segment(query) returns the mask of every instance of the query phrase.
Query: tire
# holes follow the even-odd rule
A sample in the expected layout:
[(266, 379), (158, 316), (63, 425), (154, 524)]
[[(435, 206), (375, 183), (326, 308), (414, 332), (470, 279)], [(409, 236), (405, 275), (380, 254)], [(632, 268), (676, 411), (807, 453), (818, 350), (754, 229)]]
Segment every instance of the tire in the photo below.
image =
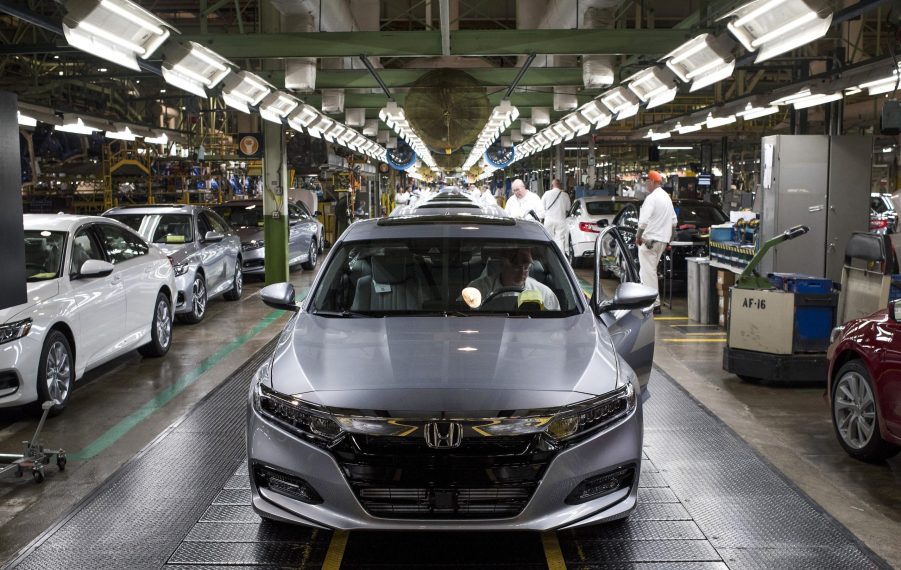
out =
[(34, 469), (33, 471), (32, 469), (32, 474), (34, 482), (38, 484), (42, 483), (45, 479), (45, 476), (42, 470)]
[(582, 266), (581, 260), (575, 257), (574, 251), (570, 238), (567, 241), (567, 249), (566, 254), (567, 260), (570, 264), (572, 268), (576, 269)]
[(67, 458), (64, 456), (58, 456), (56, 463), (59, 470), (60, 471), (64, 471), (66, 467), (67, 463)]
[(879, 411), (875, 399), (875, 390), (869, 373), (862, 361), (853, 360), (843, 365), (838, 371), (831, 396), (832, 423), (839, 443), (852, 458), (868, 462), (880, 462), (897, 454), (901, 448), (885, 441), (882, 437), (879, 428)]
[(74, 384), (74, 360), (71, 346), (67, 337), (60, 330), (51, 330), (44, 342), (40, 357), (37, 380), (38, 396), (38, 410), (41, 402), (53, 400), (57, 400), (61, 403), (50, 408), (50, 415), (56, 415), (62, 412), (69, 401)]
[(153, 317), (151, 325), (151, 338), (150, 342), (138, 348), (139, 353), (148, 357), (160, 357), (165, 355), (171, 347), (173, 326), (172, 317), (172, 310), (170, 301), (166, 294), (159, 292), (154, 305)]
[(201, 273), (197, 273), (192, 284), (192, 311), (180, 316), (181, 320), (187, 323), (194, 324), (198, 323), (203, 320), (206, 310), (206, 306), (208, 301), (207, 296), (207, 291), (204, 277)]
[(224, 299), (231, 301), (236, 301), (240, 299), (243, 293), (243, 274), (241, 270), (241, 261), (239, 257), (236, 262), (235, 269), (235, 273), (233, 277), (233, 281), (232, 288), (224, 294)]
[(318, 246), (315, 237), (311, 242), (308, 254), (308, 261), (302, 263), (301, 265), (303, 269), (307, 270), (311, 270), (315, 268), (317, 262)]

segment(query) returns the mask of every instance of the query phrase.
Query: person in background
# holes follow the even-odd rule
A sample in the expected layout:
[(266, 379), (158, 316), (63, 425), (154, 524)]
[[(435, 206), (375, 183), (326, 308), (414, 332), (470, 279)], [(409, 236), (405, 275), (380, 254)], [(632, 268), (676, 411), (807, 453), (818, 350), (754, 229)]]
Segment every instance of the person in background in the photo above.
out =
[[(649, 193), (641, 206), (636, 241), (639, 251), (640, 276), (642, 284), (659, 291), (657, 270), (660, 258), (675, 233), (677, 222), (677, 217), (670, 197), (662, 187), (663, 179), (662, 175), (656, 171), (649, 171), (646, 188)], [(654, 304), (654, 313), (660, 313), (660, 301), (659, 294)]]
[(406, 187), (401, 187), (397, 193), (395, 197), (395, 202), (397, 207), (405, 206), (409, 204), (412, 195)]
[[(538, 195), (528, 190), (521, 179), (515, 179), (511, 185), (512, 194), (507, 201), (504, 209), (510, 217), (514, 218), (527, 219), (539, 221), (544, 218), (544, 208), (541, 200)], [(534, 212), (534, 217), (529, 213)]]
[(565, 220), (571, 206), (571, 202), (568, 194), (561, 189), (561, 185), (559, 180), (555, 179), (551, 183), (551, 189), (542, 195), (542, 205), (545, 211), (544, 218), (544, 225), (546, 229), (560, 248), (561, 252), (566, 252), (566, 225)]
[(484, 206), (497, 206), (498, 204), (496, 198), (491, 191), (487, 184), (482, 186), (478, 200), (479, 203)]
[(478, 187), (474, 184), (470, 184), (469, 187), (468, 196), (474, 201), (478, 202), (481, 196), (481, 192)]

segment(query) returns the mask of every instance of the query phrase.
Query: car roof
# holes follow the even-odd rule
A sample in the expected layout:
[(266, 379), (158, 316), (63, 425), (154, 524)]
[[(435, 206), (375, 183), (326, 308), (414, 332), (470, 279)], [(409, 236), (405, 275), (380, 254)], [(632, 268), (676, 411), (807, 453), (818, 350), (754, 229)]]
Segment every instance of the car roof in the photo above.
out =
[(246, 200), (231, 200), (218, 204), (217, 204), (212, 207), (221, 206), (237, 206), (247, 204), (254, 204), (252, 205), (262, 204), (263, 200), (261, 199), (248, 199)]
[(506, 216), (492, 215), (488, 213), (474, 213), (469, 209), (462, 211), (447, 210), (443, 212), (434, 210), (428, 214), (421, 213), (362, 221), (352, 224), (342, 236), (341, 241), (362, 241), (383, 239), (428, 238), (439, 237), (525, 240), (547, 242), (551, 241), (542, 225), (533, 221), (517, 219)]
[(87, 222), (111, 222), (110, 219), (99, 216), (73, 215), (67, 214), (23, 214), (23, 225), (25, 230), (69, 231), (73, 228)]
[(178, 213), (191, 214), (196, 210), (205, 208), (204, 206), (183, 204), (145, 204), (143, 205), (132, 205), (120, 206), (112, 208), (103, 213), (104, 216), (111, 214), (131, 213), (140, 214)]
[(635, 203), (639, 203), (643, 200), (634, 197), (614, 196), (584, 196), (577, 199), (586, 203), (593, 202), (612, 202)]

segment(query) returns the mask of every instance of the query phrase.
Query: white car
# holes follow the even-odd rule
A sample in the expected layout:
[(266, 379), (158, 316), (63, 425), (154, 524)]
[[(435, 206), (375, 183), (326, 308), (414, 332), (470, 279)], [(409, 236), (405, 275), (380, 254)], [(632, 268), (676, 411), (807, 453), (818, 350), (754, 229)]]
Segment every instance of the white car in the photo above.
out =
[(600, 228), (597, 224), (602, 220), (607, 220), (608, 224), (612, 224), (614, 216), (628, 204), (641, 204), (641, 199), (617, 196), (590, 196), (578, 198), (574, 201), (566, 219), (568, 244), (565, 253), (571, 264), (575, 267), (579, 265), (582, 259), (591, 259), (594, 254), (595, 244)]
[(27, 289), (28, 302), (0, 311), (0, 407), (17, 406), (37, 401), (58, 400), (52, 411), (58, 413), (66, 406), (75, 382), (88, 370), (136, 348), (145, 356), (162, 356), (169, 350), (172, 337), (172, 308), (175, 280), (171, 262), (159, 249), (146, 243), (141, 237), (122, 223), (107, 218), (88, 216), (25, 214), (24, 218)]

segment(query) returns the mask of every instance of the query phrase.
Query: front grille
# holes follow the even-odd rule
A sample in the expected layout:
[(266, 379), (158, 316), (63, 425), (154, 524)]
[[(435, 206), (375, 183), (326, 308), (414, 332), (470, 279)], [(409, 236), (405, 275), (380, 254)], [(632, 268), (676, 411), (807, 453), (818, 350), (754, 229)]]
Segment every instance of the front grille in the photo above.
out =
[(265, 262), (264, 259), (251, 259), (243, 261), (243, 269), (250, 269), (259, 268), (263, 267)]
[(389, 518), (430, 519), (471, 519), (513, 517), (523, 510), (540, 482), (556, 452), (537, 435), (490, 437), (464, 437), (460, 447), (451, 449), (431, 449), (422, 436), (400, 437), (352, 435), (332, 450), (348, 482), (365, 510), (374, 516)]

